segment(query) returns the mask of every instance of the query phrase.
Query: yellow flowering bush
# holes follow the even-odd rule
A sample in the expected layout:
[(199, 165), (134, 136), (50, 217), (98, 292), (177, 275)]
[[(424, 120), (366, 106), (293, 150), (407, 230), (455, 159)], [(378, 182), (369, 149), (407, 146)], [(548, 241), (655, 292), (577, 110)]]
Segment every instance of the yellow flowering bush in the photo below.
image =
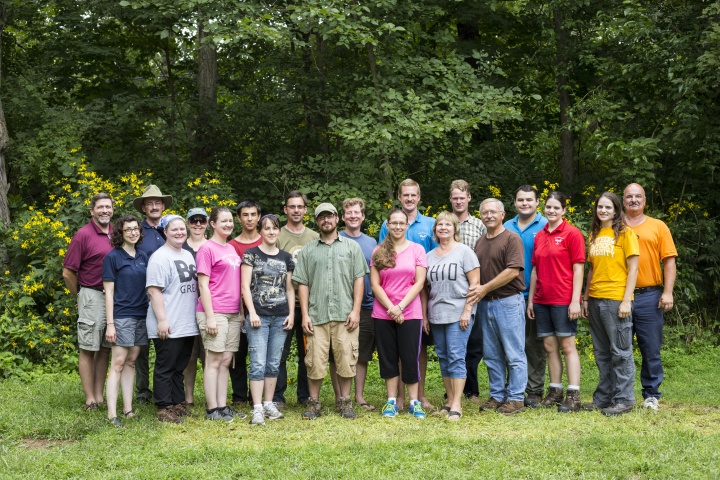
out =
[[(0, 343), (0, 373), (6, 375), (21, 374), (29, 369), (75, 370), (77, 366), (77, 350), (76, 331), (77, 311), (76, 300), (65, 286), (62, 276), (63, 261), (69, 244), (75, 232), (89, 221), (89, 205), (91, 197), (98, 192), (107, 192), (114, 198), (115, 218), (125, 213), (134, 213), (140, 220), (141, 214), (133, 209), (132, 202), (152, 180), (152, 173), (145, 171), (121, 175), (114, 179), (103, 178), (90, 169), (84, 158), (77, 153), (77, 161), (71, 163), (72, 174), (58, 180), (48, 194), (45, 206), (31, 205), (14, 213), (13, 224), (0, 232), (0, 239), (8, 254), (9, 262), (0, 278)], [(181, 194), (175, 195), (171, 213), (186, 214), (188, 208), (199, 206), (208, 210), (217, 205), (235, 206), (229, 187), (223, 185), (217, 175), (207, 172), (199, 177), (187, 180)]]

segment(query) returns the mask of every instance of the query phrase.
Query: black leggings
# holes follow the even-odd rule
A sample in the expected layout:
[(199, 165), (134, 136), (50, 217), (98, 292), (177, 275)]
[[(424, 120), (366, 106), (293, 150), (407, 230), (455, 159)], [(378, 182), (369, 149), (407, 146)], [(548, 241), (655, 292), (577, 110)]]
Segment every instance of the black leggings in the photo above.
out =
[(419, 363), (420, 344), (422, 328), (422, 320), (417, 319), (411, 320), (406, 320), (400, 325), (396, 321), (373, 318), (375, 330), (375, 340), (379, 358), (380, 375), (384, 380), (400, 376), (398, 361), (402, 361), (402, 381), (406, 384), (413, 384), (418, 382), (420, 378)]

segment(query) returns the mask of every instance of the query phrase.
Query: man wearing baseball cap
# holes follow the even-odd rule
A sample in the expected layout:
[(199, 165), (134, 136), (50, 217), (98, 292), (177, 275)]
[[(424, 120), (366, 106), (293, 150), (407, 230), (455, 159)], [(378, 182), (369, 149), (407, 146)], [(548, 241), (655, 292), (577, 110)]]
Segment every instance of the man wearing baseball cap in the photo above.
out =
[(353, 410), (350, 392), (357, 359), (354, 353), (358, 348), (358, 328), (364, 289), (364, 278), (369, 270), (359, 243), (339, 235), (337, 230), (338, 214), (336, 209), (331, 203), (322, 203), (315, 208), (315, 220), (320, 232), (319, 238), (309, 243), (299, 252), (293, 279), (297, 283), (302, 319), (302, 327), (307, 340), (307, 347), (305, 360), (308, 372), (309, 397), (306, 410), (302, 415), (303, 419), (313, 420), (321, 415), (320, 389), (327, 372), (330, 351), (333, 351), (341, 397), (339, 401), (340, 412), (343, 418), (354, 419), (356, 415)]
[[(145, 215), (145, 219), (141, 223), (143, 234), (143, 240), (136, 248), (142, 251), (150, 258), (155, 251), (165, 244), (166, 240), (163, 228), (158, 228), (164, 212), (173, 202), (172, 196), (162, 194), (161, 190), (156, 185), (152, 184), (146, 187), (142, 195), (134, 199), (133, 204), (135, 209)], [(140, 347), (140, 352), (135, 365), (136, 389), (136, 399), (138, 403), (145, 403), (152, 400), (152, 392), (149, 388), (149, 344)]]

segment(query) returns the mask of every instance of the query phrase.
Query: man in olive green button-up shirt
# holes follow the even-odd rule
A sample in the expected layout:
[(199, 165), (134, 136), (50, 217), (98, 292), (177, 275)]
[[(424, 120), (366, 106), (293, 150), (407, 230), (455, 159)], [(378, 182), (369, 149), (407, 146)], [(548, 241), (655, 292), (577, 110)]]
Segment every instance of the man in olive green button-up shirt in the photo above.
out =
[(315, 210), (315, 219), (320, 231), (320, 238), (309, 243), (300, 251), (292, 279), (299, 284), (298, 292), (302, 317), (302, 325), (307, 342), (305, 363), (308, 369), (308, 378), (310, 397), (307, 411), (303, 414), (304, 418), (313, 419), (320, 415), (319, 395), (322, 382), (326, 374), (330, 350), (333, 351), (341, 397), (340, 401), (343, 417), (354, 418), (349, 396), (358, 353), (358, 327), (364, 287), (364, 276), (369, 272), (362, 250), (357, 242), (339, 236), (337, 230), (338, 215), (335, 207), (328, 203), (322, 203)]

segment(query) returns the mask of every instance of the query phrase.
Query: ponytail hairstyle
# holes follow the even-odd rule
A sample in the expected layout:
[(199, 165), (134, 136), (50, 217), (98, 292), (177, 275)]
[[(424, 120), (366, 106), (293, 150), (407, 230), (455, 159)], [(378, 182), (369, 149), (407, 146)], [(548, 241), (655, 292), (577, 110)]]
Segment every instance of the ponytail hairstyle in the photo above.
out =
[(600, 199), (604, 197), (610, 200), (614, 208), (614, 215), (612, 223), (612, 227), (614, 234), (615, 242), (617, 242), (620, 234), (624, 232), (626, 225), (624, 221), (624, 216), (622, 208), (622, 204), (618, 196), (614, 193), (606, 191), (599, 196), (594, 204), (593, 217), (589, 238), (590, 244), (594, 241), (602, 227), (601, 223), (597, 214), (597, 210)]
[[(394, 268), (396, 265), (395, 260), (396, 254), (394, 249), (395, 245), (393, 238), (389, 233), (388, 234), (375, 251), (372, 256), (372, 261), (374, 265), (378, 270), (382, 270), (386, 268)], [(388, 230), (390, 229), (389, 224), (392, 216), (396, 214), (402, 214), (406, 222), (408, 222), (407, 214), (400, 208), (397, 207), (390, 210), (386, 221), (388, 225)]]

